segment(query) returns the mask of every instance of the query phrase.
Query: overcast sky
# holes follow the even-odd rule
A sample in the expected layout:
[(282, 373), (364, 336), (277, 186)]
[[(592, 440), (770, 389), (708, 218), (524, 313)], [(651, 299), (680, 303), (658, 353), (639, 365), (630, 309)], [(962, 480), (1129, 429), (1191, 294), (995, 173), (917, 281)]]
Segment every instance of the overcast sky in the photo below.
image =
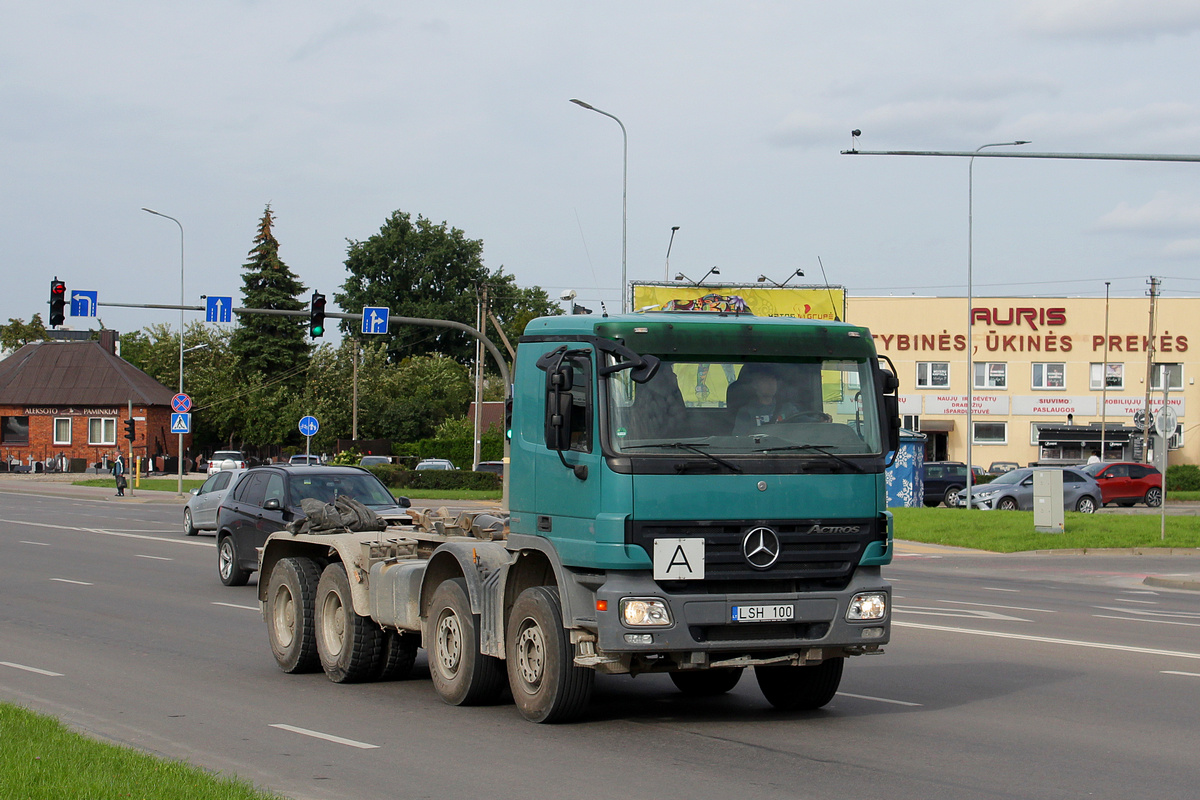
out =
[[(240, 296), (242, 267), (266, 203), (275, 211), (282, 257), (307, 286), (332, 294), (344, 280), (347, 240), (365, 240), (397, 209), (445, 222), (484, 242), (484, 261), (556, 296), (573, 288), (581, 301), (620, 309), (622, 137), (616, 121), (568, 103), (577, 97), (620, 118), (628, 132), (628, 279), (662, 280), (671, 227), (678, 226), (668, 266), (696, 280), (715, 265), (724, 281), (753, 281), (761, 273), (780, 281), (798, 268), (820, 283), (819, 256), (830, 280), (855, 295), (963, 294), (967, 280), (967, 159), (842, 155), (857, 127), (859, 150), (973, 150), (984, 143), (1028, 139), (1034, 151), (1200, 154), (1200, 7), (1196, 0), (1089, 0), (857, 2), (274, 2), (5, 2), (0, 33), (0, 261), (5, 281), (0, 320), (46, 312), (49, 280), (57, 274), (72, 289), (98, 289), (101, 302), (179, 303), (179, 229), (142, 206), (179, 218), (185, 228), (187, 303), (203, 294)], [(977, 294), (1091, 295), (1141, 296), (1149, 275), (1162, 276), (1165, 296), (1200, 295), (1200, 163), (1152, 164), (977, 158), (974, 169), (974, 274)], [(100, 308), (105, 325), (125, 330), (178, 320), (177, 312)]]

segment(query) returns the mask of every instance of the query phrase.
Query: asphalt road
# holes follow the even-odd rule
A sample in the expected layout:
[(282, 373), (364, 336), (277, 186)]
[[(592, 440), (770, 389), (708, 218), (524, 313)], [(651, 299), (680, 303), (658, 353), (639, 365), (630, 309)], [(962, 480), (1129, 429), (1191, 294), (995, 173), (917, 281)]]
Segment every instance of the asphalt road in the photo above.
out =
[(896, 583), (893, 641), (885, 655), (852, 659), (836, 699), (820, 712), (784, 714), (769, 708), (749, 673), (729, 696), (703, 701), (685, 700), (662, 676), (600, 677), (587, 719), (567, 726), (536, 726), (522, 720), (511, 705), (451, 709), (433, 691), (423, 657), (413, 678), (400, 682), (338, 686), (317, 675), (285, 676), (271, 659), (253, 585), (227, 589), (217, 581), (213, 538), (182, 536), (179, 507), (1, 493), (0, 509), (0, 698), (53, 714), (92, 734), (245, 778), (294, 798), (514, 798), (610, 795), (638, 798), (912, 798), (1196, 798), (1200, 793), (1200, 593), (1148, 587), (1144, 576), (1200, 572), (1198, 556), (980, 556), (921, 546), (904, 547), (888, 575)]

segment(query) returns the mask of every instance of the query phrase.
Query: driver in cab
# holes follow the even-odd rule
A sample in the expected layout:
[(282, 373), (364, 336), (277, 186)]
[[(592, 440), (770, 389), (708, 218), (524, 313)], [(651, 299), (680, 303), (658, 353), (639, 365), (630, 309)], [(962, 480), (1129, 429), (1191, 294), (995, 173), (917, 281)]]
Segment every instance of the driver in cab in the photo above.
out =
[(782, 421), (798, 413), (799, 409), (794, 404), (781, 400), (778, 396), (778, 381), (774, 373), (766, 370), (757, 370), (749, 377), (751, 394), (749, 400), (737, 412), (732, 431), (733, 435), (743, 435), (762, 425), (770, 424)]

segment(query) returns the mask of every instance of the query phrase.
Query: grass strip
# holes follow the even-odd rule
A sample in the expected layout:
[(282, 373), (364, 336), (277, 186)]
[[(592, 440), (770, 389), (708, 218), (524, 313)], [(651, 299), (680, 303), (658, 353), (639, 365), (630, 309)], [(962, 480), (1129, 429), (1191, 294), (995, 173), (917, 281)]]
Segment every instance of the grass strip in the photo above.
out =
[(121, 797), (142, 800), (278, 800), (279, 796), (261, 791), (243, 779), (223, 777), (178, 761), (163, 760), (130, 748), (93, 740), (72, 731), (55, 718), (35, 713), (15, 705), (0, 702), (0, 797), (27, 800), (62, 800), (66, 798), (85, 798), (89, 800), (116, 800)]
[(1021, 511), (987, 511), (939, 508), (893, 508), (896, 539), (1006, 553), (1058, 549), (1155, 548), (1200, 548), (1200, 517), (1168, 515), (1165, 522), (1166, 539), (1160, 539), (1161, 519), (1159, 514), (1099, 514), (1065, 513), (1065, 530), (1062, 534), (1037, 532), (1034, 528), (1034, 513)]

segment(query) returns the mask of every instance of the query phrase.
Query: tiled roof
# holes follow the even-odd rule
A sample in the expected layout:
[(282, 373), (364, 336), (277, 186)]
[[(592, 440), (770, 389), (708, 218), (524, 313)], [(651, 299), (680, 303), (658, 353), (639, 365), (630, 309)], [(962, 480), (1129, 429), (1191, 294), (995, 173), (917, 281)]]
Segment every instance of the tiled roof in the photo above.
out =
[(175, 393), (129, 363), (109, 352), (97, 342), (48, 341), (25, 345), (0, 363), (0, 404), (34, 406), (73, 405), (123, 405), (128, 404), (168, 406)]

